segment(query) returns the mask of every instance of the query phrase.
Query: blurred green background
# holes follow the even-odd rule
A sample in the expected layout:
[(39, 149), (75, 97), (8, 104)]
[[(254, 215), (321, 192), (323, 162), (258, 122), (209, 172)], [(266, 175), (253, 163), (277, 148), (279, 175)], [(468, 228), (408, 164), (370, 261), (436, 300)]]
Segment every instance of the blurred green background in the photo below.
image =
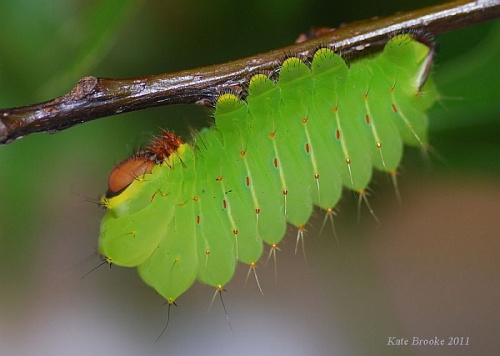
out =
[[(157, 354), (337, 354), (342, 355), (381, 354), (492, 354), (499, 346), (495, 329), (499, 319), (500, 225), (500, 149), (499, 58), (500, 28), (498, 21), (438, 37), (435, 75), (443, 99), (431, 110), (431, 143), (434, 149), (429, 160), (416, 150), (408, 149), (399, 179), (403, 202), (398, 204), (388, 178), (376, 174), (370, 199), (381, 221), (379, 226), (365, 213), (358, 225), (354, 197), (346, 192), (336, 220), (337, 239), (326, 232), (317, 237), (324, 214), (318, 211), (312, 221), (306, 243), (307, 264), (301, 255), (294, 256), (293, 230), (285, 240), (278, 258), (278, 278), (275, 284), (273, 264), (258, 269), (265, 296), (261, 296), (252, 279), (243, 290), (247, 270), (242, 266), (224, 296), (233, 331), (229, 329), (219, 302), (206, 314), (213, 290), (199, 284), (178, 300), (179, 307), (172, 309), (168, 331), (157, 344), (152, 344), (166, 323), (167, 309), (160, 297), (142, 283), (134, 270), (121, 268), (100, 268), (81, 281), (80, 277), (99, 263), (96, 249), (100, 220), (104, 213), (95, 202), (104, 190), (110, 169), (163, 127), (188, 137), (190, 129), (209, 124), (209, 110), (188, 106), (157, 108), (94, 121), (54, 135), (36, 134), (0, 148), (0, 354)], [(3, 0), (0, 7), (0, 107), (5, 108), (46, 100), (67, 93), (85, 74), (103, 77), (129, 77), (156, 74), (224, 62), (288, 45), (312, 27), (328, 26), (421, 7), (434, 1), (304, 1), (150, 1)], [(415, 348), (396, 349), (385, 346), (388, 337), (470, 337), (471, 347)]]

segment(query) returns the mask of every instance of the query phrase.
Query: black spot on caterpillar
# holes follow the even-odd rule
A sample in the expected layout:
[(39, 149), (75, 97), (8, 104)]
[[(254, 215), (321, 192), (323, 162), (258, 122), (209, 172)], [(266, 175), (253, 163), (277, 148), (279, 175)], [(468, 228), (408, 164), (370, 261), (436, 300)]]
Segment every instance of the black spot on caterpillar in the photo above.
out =
[(177, 149), (140, 174), (131, 173), (131, 184), (114, 196), (103, 197), (102, 203), (109, 209), (102, 222), (99, 251), (110, 263), (130, 267), (137, 266), (142, 279), (171, 304), (197, 280), (220, 289), (233, 277), (237, 260), (255, 267), (263, 252), (263, 243), (276, 247), (284, 236), (287, 222), (295, 226), (301, 235), (315, 205), (331, 213), (340, 198), (343, 187), (362, 193), (370, 182), (373, 168), (386, 172), (395, 172), (401, 160), (404, 144), (426, 148), (427, 110), (436, 99), (436, 91), (429, 75), (433, 54), (432, 44), (427, 41), (417, 41), (411, 33), (393, 37), (379, 54), (353, 62), (349, 65), (329, 48), (317, 49), (309, 66), (297, 57), (288, 57), (281, 65), (277, 83), (261, 73), (250, 78), (246, 100), (242, 100), (232, 92), (221, 94), (216, 103), (214, 127), (200, 131), (192, 144), (180, 144)]

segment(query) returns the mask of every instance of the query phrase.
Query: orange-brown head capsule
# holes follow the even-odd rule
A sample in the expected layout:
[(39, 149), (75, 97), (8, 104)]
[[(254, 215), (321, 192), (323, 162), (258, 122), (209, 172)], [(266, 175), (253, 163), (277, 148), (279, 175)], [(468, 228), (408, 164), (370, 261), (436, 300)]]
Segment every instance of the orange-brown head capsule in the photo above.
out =
[(132, 183), (136, 179), (146, 174), (151, 173), (155, 163), (147, 154), (139, 153), (123, 161), (116, 166), (114, 168), (111, 172), (108, 179), (108, 190), (106, 194), (107, 197), (111, 197), (117, 195)]
[(108, 198), (118, 195), (136, 179), (146, 174), (151, 173), (155, 164), (160, 164), (164, 161), (182, 145), (183, 141), (177, 136), (171, 132), (163, 131), (160, 136), (155, 138), (147, 145), (146, 149), (137, 153), (118, 164), (111, 172), (108, 179), (108, 190), (106, 194)]

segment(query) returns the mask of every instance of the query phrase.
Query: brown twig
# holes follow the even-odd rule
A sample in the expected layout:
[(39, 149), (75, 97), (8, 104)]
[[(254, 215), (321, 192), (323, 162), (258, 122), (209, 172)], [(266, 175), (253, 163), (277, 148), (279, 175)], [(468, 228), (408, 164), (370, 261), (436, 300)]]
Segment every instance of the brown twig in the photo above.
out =
[(380, 49), (391, 34), (410, 29), (421, 29), (432, 34), (437, 35), (487, 21), (500, 17), (500, 0), (473, 1), (467, 0), (457, 0), (451, 2), (422, 9), (394, 15), (389, 17), (354, 23), (319, 36), (304, 42), (255, 56), (223, 64), (168, 74), (137, 78), (121, 79), (95, 78), (91, 76), (82, 78), (70, 93), (46, 102), (19, 107), (0, 110), (0, 144), (9, 143), (26, 135), (37, 132), (56, 132), (95, 119), (150, 107), (183, 103), (211, 104), (222, 88), (242, 88), (252, 73), (270, 71), (278, 67), (284, 53), (294, 53), (308, 57), (320, 46), (330, 46), (352, 59)]

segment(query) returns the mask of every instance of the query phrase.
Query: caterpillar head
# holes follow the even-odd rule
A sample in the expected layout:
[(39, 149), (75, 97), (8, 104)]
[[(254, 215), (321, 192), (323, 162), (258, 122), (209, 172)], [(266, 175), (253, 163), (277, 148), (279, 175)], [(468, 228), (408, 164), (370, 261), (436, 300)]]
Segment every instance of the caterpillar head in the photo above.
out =
[(144, 175), (151, 173), (155, 163), (151, 155), (147, 152), (141, 151), (121, 162), (113, 168), (108, 178), (108, 189), (105, 197), (110, 198), (119, 194), (135, 180)]
[(161, 135), (153, 139), (148, 145), (145, 150), (140, 151), (132, 156), (119, 163), (111, 172), (108, 178), (108, 189), (105, 197), (109, 198), (118, 195), (133, 182), (146, 174), (150, 174), (154, 166), (162, 163), (184, 143), (180, 137), (171, 132), (164, 130)]

